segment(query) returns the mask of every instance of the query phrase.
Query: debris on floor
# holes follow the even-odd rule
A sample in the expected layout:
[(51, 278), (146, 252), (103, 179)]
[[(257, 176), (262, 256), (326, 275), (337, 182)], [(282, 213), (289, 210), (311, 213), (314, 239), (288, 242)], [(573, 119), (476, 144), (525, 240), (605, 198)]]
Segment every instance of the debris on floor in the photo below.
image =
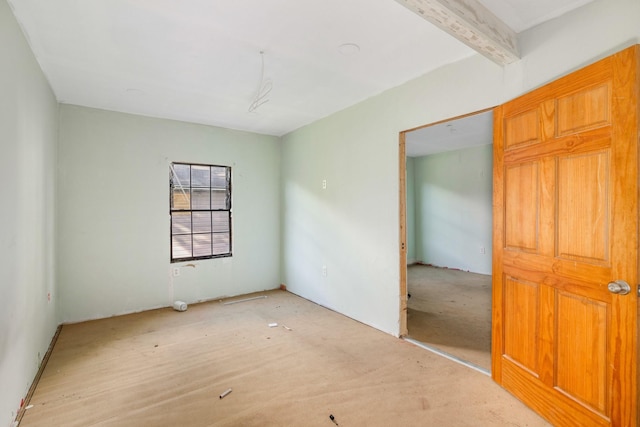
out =
[(173, 309), (180, 312), (183, 312), (187, 310), (187, 305), (185, 302), (181, 301), (175, 301), (173, 305)]
[(248, 298), (237, 300), (225, 302), (224, 301), (223, 305), (228, 305), (250, 301), (260, 299), (264, 299), (268, 297), (265, 295), (261, 295), (263, 296), (260, 296)]
[(232, 392), (232, 389), (230, 388), (226, 390), (221, 394), (220, 394), (219, 398), (222, 399), (226, 396)]
[(268, 325), (270, 328), (277, 327), (278, 325), (278, 323), (269, 323)]

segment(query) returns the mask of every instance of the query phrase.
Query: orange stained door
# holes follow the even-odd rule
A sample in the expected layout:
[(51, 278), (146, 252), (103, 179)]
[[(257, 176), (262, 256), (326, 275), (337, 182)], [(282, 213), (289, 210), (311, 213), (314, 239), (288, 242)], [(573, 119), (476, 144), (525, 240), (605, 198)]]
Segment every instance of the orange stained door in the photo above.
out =
[[(637, 426), (638, 222), (638, 50), (636, 45), (496, 108), (494, 115), (494, 224), (492, 373), (493, 379), (556, 426)], [(623, 281), (631, 285), (626, 295)]]

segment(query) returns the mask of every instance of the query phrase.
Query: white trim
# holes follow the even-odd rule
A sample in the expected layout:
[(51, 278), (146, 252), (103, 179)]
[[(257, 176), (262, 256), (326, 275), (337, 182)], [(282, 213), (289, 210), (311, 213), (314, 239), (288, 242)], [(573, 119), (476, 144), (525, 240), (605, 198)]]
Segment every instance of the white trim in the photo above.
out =
[(441, 350), (408, 337), (403, 337), (404, 340), (424, 349), (457, 363), (477, 371), (481, 373), (490, 377), (491, 376), (490, 372), (486, 369), (474, 364), (459, 358)]

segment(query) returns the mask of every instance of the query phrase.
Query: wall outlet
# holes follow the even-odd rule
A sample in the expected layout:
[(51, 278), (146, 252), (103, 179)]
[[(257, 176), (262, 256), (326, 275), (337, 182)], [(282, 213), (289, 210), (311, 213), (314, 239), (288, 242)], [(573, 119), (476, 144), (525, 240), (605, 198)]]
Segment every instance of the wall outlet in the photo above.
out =
[(326, 277), (327, 275), (327, 269), (326, 265), (323, 265), (322, 268), (322, 277)]
[(482, 245), (479, 249), (479, 253), (481, 254), (485, 254), (486, 252), (484, 245), (483, 247)]
[(180, 276), (180, 269), (179, 267), (175, 267), (172, 269), (172, 273), (174, 277)]
[(322, 188), (324, 191), (327, 187), (327, 180), (325, 179), (323, 180), (322, 181)]

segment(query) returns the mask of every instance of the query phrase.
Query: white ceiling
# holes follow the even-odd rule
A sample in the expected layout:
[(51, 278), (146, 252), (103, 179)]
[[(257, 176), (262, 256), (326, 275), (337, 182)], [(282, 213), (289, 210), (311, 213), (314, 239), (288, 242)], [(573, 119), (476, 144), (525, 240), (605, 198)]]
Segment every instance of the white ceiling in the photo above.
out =
[[(34, 53), (60, 102), (238, 129), (279, 136), (424, 74), (431, 70), (474, 54), (472, 50), (393, 0), (8, 0), (28, 39)], [(592, 0), (480, 0), (514, 30), (520, 31)], [(264, 61), (264, 78), (270, 80), (273, 89), (264, 97), (268, 101), (253, 112), (247, 111), (259, 88), (262, 57)], [(360, 50), (352, 54), (341, 53), (340, 46), (347, 43), (357, 44)]]
[(594, 0), (480, 0), (478, 1), (490, 10), (501, 20), (517, 33), (554, 18), (593, 1)]
[(493, 143), (493, 111), (487, 111), (485, 112), (425, 127), (409, 132), (405, 133), (406, 157), (419, 157), (447, 151), (451, 151), (478, 145), (485, 145)]

